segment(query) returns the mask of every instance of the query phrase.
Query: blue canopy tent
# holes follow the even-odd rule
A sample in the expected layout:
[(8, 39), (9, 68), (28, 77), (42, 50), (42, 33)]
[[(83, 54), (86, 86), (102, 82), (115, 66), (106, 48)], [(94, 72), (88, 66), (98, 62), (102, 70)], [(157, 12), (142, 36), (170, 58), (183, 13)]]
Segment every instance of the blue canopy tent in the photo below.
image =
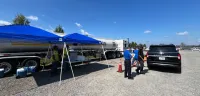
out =
[(57, 42), (62, 41), (62, 38), (59, 36), (44, 30), (37, 28), (27, 25), (9, 25), (5, 26), (0, 26), (0, 38), (2, 39), (17, 40), (35, 41), (42, 42)]
[(72, 33), (74, 34), (70, 34), (63, 37), (64, 38), (64, 42), (65, 41), (68, 43), (73, 43), (86, 44), (101, 44), (101, 41), (97, 40), (87, 36), (77, 33)]
[[(63, 53), (65, 49), (68, 50), (66, 46), (66, 43), (71, 44), (75, 43), (80, 44), (97, 44), (102, 45), (103, 52), (105, 57), (106, 58), (103, 46), (101, 42), (102, 41), (97, 40), (87, 36), (81, 34), (75, 33), (71, 34), (70, 34), (63, 37), (64, 42)], [(68, 54), (67, 52), (69, 62), (70, 64), (71, 69), (72, 73), (72, 74), (74, 78), (75, 79), (73, 71), (71, 64), (71, 62)], [(64, 55), (62, 58), (61, 72), (60, 77), (60, 85), (61, 83), (62, 73), (63, 59)], [(107, 62), (107, 59), (106, 60)], [(108, 66), (109, 68), (109, 65)]]
[[(62, 41), (62, 37), (59, 36), (44, 30), (37, 28), (27, 25), (8, 25), (6, 26), (0, 26), (0, 40), (4, 40), (1, 42), (13, 42), (11, 41), (19, 42), (23, 41), (24, 42), (36, 42), (45, 43), (49, 43), (49, 46), (47, 54), (47, 56), (51, 47), (51, 43), (57, 43)], [(45, 60), (46, 62), (46, 59)]]

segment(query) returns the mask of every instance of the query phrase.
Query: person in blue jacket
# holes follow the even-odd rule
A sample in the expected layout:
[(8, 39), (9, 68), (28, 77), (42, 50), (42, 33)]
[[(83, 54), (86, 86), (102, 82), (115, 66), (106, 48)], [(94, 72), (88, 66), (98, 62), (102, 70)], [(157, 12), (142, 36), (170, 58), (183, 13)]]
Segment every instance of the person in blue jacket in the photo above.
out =
[(138, 56), (139, 52), (138, 48), (134, 48), (133, 52), (134, 56), (133, 61), (132, 59), (132, 63), (133, 65), (135, 61), (138, 62), (138, 60), (139, 54)]
[(125, 69), (124, 76), (125, 78), (128, 77), (128, 79), (132, 79), (131, 72), (131, 60), (132, 56), (130, 52), (130, 48), (126, 48), (128, 49), (124, 51), (124, 59), (125, 59), (124, 63)]

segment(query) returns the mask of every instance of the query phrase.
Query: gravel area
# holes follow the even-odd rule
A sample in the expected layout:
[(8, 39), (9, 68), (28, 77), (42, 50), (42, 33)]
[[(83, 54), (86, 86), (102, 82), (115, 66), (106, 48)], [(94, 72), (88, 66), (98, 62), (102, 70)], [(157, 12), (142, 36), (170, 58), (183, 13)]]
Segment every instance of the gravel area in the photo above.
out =
[(116, 72), (120, 59), (116, 59), (108, 60), (108, 63), (112, 66), (109, 71), (107, 64), (106, 66), (106, 61), (102, 61), (91, 64), (74, 67), (75, 76), (77, 77), (75, 81), (72, 76), (70, 71), (63, 72), (63, 81), (59, 87), (59, 76), (49, 77), (49, 73), (45, 72), (37, 73), (32, 76), (26, 78), (16, 79), (12, 76), (3, 78), (0, 79), (0, 96), (8, 95), (8, 96), (12, 95), (19, 96), (137, 96), (196, 96), (200, 96), (200, 62), (200, 52), (181, 51), (182, 57), (182, 73), (177, 73), (174, 68), (157, 67), (152, 70), (148, 70), (146, 66), (144, 74), (136, 75), (135, 68), (132, 68), (133, 75), (134, 79), (130, 80), (126, 78), (124, 78), (124, 74)]

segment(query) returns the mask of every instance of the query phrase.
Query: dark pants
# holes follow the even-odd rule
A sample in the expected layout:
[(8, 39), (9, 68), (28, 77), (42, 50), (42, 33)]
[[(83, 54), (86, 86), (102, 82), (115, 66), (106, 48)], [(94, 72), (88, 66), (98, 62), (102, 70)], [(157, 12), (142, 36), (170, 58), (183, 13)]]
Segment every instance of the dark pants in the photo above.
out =
[(51, 75), (56, 75), (57, 73), (58, 64), (59, 66), (60, 62), (56, 61), (54, 62), (52, 62), (51, 71)]
[(136, 71), (139, 71), (137, 72), (141, 71), (140, 72), (143, 71), (144, 63), (143, 61), (139, 61), (140, 64), (138, 65)]
[[(131, 60), (125, 60), (124, 65), (125, 63), (125, 71), (124, 76), (129, 78), (131, 78)], [(127, 75), (128, 75), (129, 76), (127, 76)]]
[(67, 57), (64, 58), (63, 67), (64, 71), (67, 71), (69, 68), (69, 63), (65, 62), (69, 60), (68, 59)]

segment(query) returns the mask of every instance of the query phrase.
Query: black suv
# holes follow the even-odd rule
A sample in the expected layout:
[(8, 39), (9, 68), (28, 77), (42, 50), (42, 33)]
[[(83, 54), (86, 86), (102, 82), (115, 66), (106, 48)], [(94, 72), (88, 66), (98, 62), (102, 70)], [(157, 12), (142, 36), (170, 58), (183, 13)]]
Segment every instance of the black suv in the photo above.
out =
[(171, 44), (172, 45), (151, 45), (148, 52), (147, 53), (147, 65), (149, 69), (153, 68), (151, 67), (155, 65), (163, 66), (176, 67), (180, 73), (181, 71), (181, 56), (180, 54), (176, 49), (175, 45)]

